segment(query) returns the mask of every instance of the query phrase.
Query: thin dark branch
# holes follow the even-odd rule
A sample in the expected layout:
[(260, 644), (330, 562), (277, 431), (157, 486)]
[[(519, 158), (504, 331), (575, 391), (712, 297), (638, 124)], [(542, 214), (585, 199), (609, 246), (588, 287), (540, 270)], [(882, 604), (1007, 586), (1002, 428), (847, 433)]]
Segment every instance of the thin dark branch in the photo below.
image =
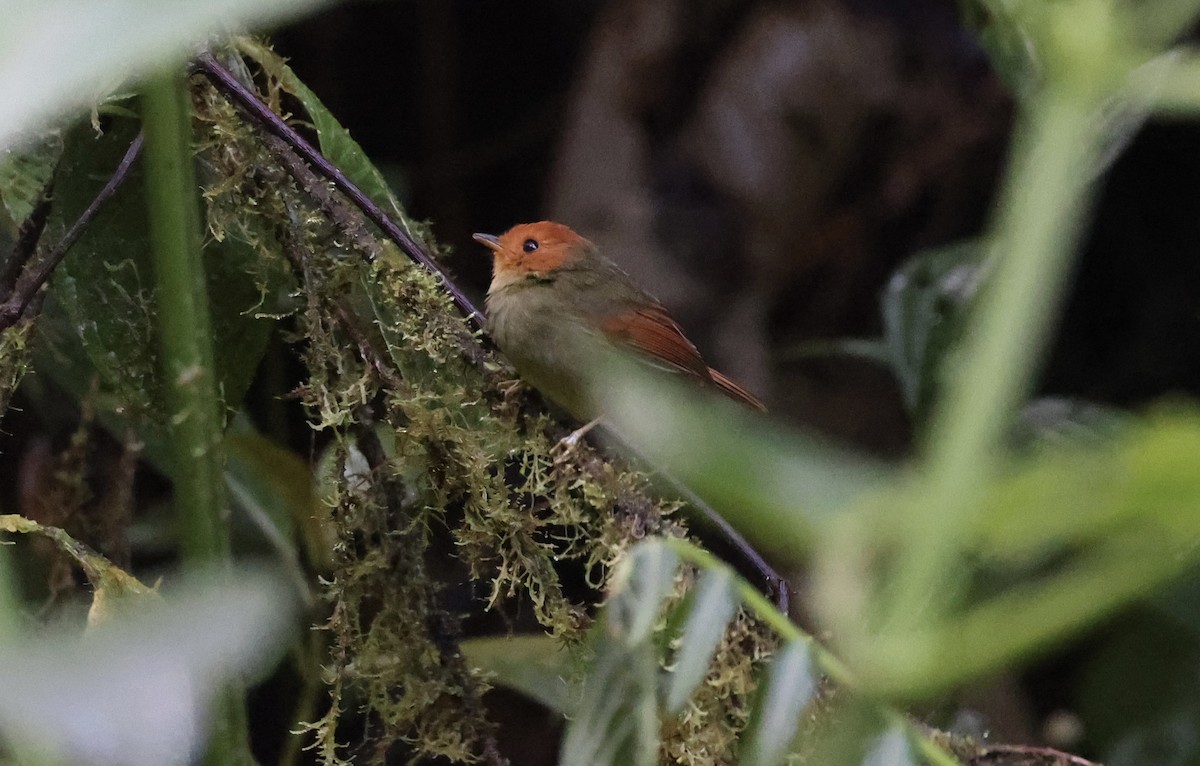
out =
[(4, 329), (16, 323), (23, 315), (31, 302), (73, 245), (77, 242), (91, 222), (127, 179), (133, 165), (140, 155), (144, 137), (140, 131), (130, 145), (121, 161), (102, 189), (72, 224), (64, 235), (45, 256), (38, 260), (36, 268), (27, 268), (20, 274), (13, 292), (0, 307), (0, 329)]
[(15, 244), (0, 279), (0, 299), (7, 300), (15, 287), (18, 277), (35, 253), (46, 224), (51, 205), (49, 194), (50, 184), (31, 211), (28, 217), (20, 226)]
[(982, 766), (991, 763), (1001, 766), (1008, 763), (1017, 764), (1030, 764), (1037, 763), (1056, 764), (1062, 766), (1098, 766), (1098, 764), (1075, 755), (1051, 748), (1045, 747), (1014, 745), (996, 745), (985, 747), (983, 751), (968, 762), (974, 766)]
[(433, 260), (428, 253), (399, 226), (372, 200), (270, 108), (210, 54), (204, 53), (192, 64), (196, 70), (210, 79), (216, 87), (235, 102), (265, 129), (284, 141), (320, 174), (331, 182), (344, 194), (411, 259), (437, 277), (455, 304), (476, 330), (483, 329), (482, 315), (470, 300)]

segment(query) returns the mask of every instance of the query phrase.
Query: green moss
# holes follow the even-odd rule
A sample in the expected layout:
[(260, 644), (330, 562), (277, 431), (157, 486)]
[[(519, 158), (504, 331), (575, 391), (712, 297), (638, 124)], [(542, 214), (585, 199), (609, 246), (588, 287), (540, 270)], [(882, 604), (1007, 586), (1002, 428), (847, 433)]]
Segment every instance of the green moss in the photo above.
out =
[(30, 350), (28, 345), (30, 333), (33, 324), (32, 320), (22, 320), (0, 332), (0, 417), (6, 412), (13, 393), (29, 367)]

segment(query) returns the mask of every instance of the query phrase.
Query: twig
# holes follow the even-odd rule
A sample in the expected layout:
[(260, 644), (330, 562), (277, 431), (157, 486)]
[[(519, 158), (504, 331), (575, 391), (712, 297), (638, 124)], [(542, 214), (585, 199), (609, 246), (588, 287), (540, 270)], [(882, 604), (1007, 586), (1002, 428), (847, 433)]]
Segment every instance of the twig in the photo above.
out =
[(425, 250), (395, 223), (383, 210), (271, 109), (210, 54), (206, 53), (200, 55), (193, 64), (194, 70), (208, 77), (217, 88), (234, 101), (266, 130), (284, 141), (319, 173), (344, 194), (411, 259), (437, 277), (457, 307), (475, 330), (483, 330), (482, 315), (470, 300), (433, 260)]
[(28, 306), (70, 249), (78, 240), (91, 222), (127, 179), (132, 165), (140, 155), (143, 143), (143, 136), (140, 131), (127, 150), (121, 161), (105, 185), (73, 223), (64, 235), (44, 257), (39, 260), (36, 269), (24, 268), (13, 291), (0, 306), (0, 330), (12, 326), (23, 316)]
[(1016, 745), (995, 745), (984, 748), (982, 752), (971, 758), (970, 763), (974, 766), (982, 766), (991, 763), (1001, 766), (1008, 763), (1017, 764), (1031, 764), (1035, 762), (1026, 759), (1037, 759), (1036, 763), (1056, 764), (1060, 766), (1099, 766), (1094, 763), (1081, 757), (1052, 748)]

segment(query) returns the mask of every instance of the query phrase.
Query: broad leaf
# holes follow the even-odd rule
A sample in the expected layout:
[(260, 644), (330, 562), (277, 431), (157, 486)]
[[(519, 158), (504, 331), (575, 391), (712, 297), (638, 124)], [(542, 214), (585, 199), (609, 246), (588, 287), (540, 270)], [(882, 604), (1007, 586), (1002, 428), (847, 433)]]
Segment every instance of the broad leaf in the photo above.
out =
[[(53, 359), (43, 368), (76, 397), (89, 390), (96, 375), (100, 380), (100, 408), (132, 419), (139, 431), (164, 422), (160, 375), (155, 351), (153, 277), (145, 219), (141, 170), (136, 167), (128, 180), (87, 229), (52, 278), (52, 299), (47, 302), (41, 334)], [(229, 236), (222, 242), (209, 242), (205, 250), (208, 292), (212, 307), (217, 378), (229, 406), (239, 403), (261, 359), (273, 322), (254, 314), (281, 310), (263, 299), (280, 296), (283, 274), (267, 277), (278, 281), (260, 290), (255, 281), (262, 278), (257, 255), (248, 244)], [(98, 138), (88, 125), (75, 126), (67, 135), (48, 233), (55, 237), (87, 206), (115, 168), (136, 132), (136, 125), (124, 119)], [(151, 460), (161, 457), (147, 451)]]
[(651, 766), (657, 762), (658, 728), (656, 683), (658, 666), (652, 641), (645, 641), (632, 645), (609, 636), (600, 625), (593, 629), (593, 646), (596, 653), (583, 686), (580, 702), (568, 724), (560, 750), (560, 763), (564, 766)]
[(626, 645), (633, 646), (647, 641), (662, 612), (665, 599), (671, 593), (679, 563), (678, 557), (673, 550), (656, 540), (648, 540), (630, 550), (629, 554), (621, 563), (612, 583), (613, 594), (606, 610), (606, 621), (611, 634)]
[(238, 41), (239, 50), (253, 59), (271, 76), (278, 80), (283, 90), (294, 96), (302, 103), (316, 130), (321, 153), (369, 197), (391, 214), (402, 227), (406, 224), (407, 217), (380, 171), (373, 164), (347, 130), (328, 110), (316, 95), (284, 62), (283, 58), (266, 46), (252, 40), (243, 38)]
[(916, 255), (893, 274), (884, 291), (881, 304), (886, 355), (910, 409), (919, 413), (924, 411), (935, 398), (942, 369), (947, 353), (960, 335), (964, 320), (984, 277), (983, 249), (976, 241), (961, 244)]

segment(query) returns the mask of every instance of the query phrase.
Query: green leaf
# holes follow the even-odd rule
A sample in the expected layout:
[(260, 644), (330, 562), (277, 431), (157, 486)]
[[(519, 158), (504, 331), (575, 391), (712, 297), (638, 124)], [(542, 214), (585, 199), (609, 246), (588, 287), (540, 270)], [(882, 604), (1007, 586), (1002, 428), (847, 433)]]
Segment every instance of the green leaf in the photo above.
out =
[[(981, 512), (956, 540), (959, 559), (972, 562), (956, 574), (958, 582), (984, 581), (990, 586), (940, 620), (925, 619), (913, 630), (851, 636), (854, 626), (844, 623), (847, 646), (862, 649), (862, 657), (849, 650), (849, 659), (877, 692), (908, 697), (933, 695), (1047, 649), (1191, 570), (1200, 562), (1200, 513), (1200, 478), (1194, 470), (1195, 455), (1200, 453), (1200, 412), (1174, 409), (1128, 428), (1108, 444), (1071, 444), (1060, 449), (1039, 449), (1008, 474), (984, 488)], [(884, 505), (868, 524), (879, 524), (897, 509)]]
[(45, 191), (63, 150), (63, 138), (60, 130), (53, 130), (31, 141), (23, 142), (19, 147), (11, 147), (0, 151), (0, 198), (7, 216), (4, 224), (9, 234), (15, 237), (19, 226), (30, 214), (33, 208)]
[(713, 656), (729, 622), (737, 610), (737, 601), (732, 572), (725, 569), (704, 571), (687, 602), (687, 617), (678, 637), (679, 649), (674, 658), (672, 670), (667, 679), (665, 710), (673, 714), (680, 711), (694, 690), (704, 679)]
[(321, 571), (328, 570), (332, 543), (327, 525), (328, 509), (317, 497), (313, 474), (306, 462), (294, 453), (278, 446), (255, 431), (244, 418), (238, 418), (224, 439), (225, 461), (224, 479), (230, 498), (240, 512), (239, 517), (247, 520), (255, 532), (255, 537), (265, 543), (294, 578), (301, 593), (308, 593), (308, 579), (299, 561), (298, 544), (303, 543), (309, 560)]
[(803, 711), (815, 698), (819, 683), (819, 674), (813, 662), (809, 643), (804, 640), (794, 640), (786, 644), (773, 659), (757, 692), (753, 711), (743, 740), (740, 763), (744, 766), (775, 766), (783, 762), (797, 733)]
[(559, 640), (547, 635), (516, 636), (467, 639), (461, 643), (462, 652), (470, 664), (491, 674), (491, 681), (520, 692), (550, 709), (563, 715), (570, 716), (578, 705), (580, 689), (568, 682), (574, 673), (572, 657)]
[[(993, 485), (974, 529), (975, 541), (987, 556), (1018, 557), (1060, 545), (1159, 531), (1172, 535), (1180, 556), (1200, 555), (1200, 551), (1193, 552), (1191, 542), (1200, 536), (1200, 515), (1179, 512), (1200, 502), (1200, 478), (1189, 468), (1200, 447), (1200, 410), (1171, 408), (1156, 412), (1143, 422), (1129, 421), (1106, 442), (1067, 443), (1057, 450), (1042, 449)], [(970, 539), (963, 543), (974, 548)]]
[(960, 336), (963, 323), (984, 277), (983, 257), (984, 249), (979, 242), (965, 242), (953, 246), (917, 254), (894, 273), (884, 291), (881, 303), (886, 353), (910, 409), (922, 413), (936, 397), (940, 375), (947, 353)]
[(922, 762), (914, 755), (909, 731), (894, 720), (878, 737), (870, 741), (870, 747), (861, 762), (862, 766), (919, 766)]
[(818, 527), (833, 518), (834, 514), (881, 487), (890, 475), (884, 466), (830, 445), (809, 434), (787, 430), (723, 398), (687, 386), (650, 378), (634, 364), (622, 364), (603, 371), (597, 394), (606, 417), (619, 437), (652, 465), (668, 471), (703, 498), (761, 550), (770, 551), (786, 561), (799, 562), (811, 546)]
[(657, 762), (658, 726), (656, 693), (657, 665), (653, 643), (647, 640), (633, 645), (611, 638), (599, 624), (591, 633), (596, 654), (584, 683), (580, 702), (566, 729), (560, 751), (560, 763), (564, 766), (652, 766)]
[(630, 647), (645, 642), (658, 621), (665, 600), (672, 591), (679, 562), (678, 554), (658, 540), (648, 539), (633, 547), (623, 561), (613, 579), (613, 595), (606, 610), (606, 621), (612, 635)]
[(209, 707), (223, 683), (267, 669), (289, 629), (291, 602), (275, 578), (243, 571), (234, 582), (213, 581), (166, 595), (165, 605), (98, 625), (83, 638), (62, 635), (20, 639), (0, 646), (0, 729), (5, 740), (23, 743), (63, 762), (109, 766), (142, 766), (191, 762), (203, 747)]
[(87, 108), (129, 78), (143, 75), (175, 59), (182, 59), (193, 46), (205, 43), (210, 37), (238, 25), (260, 25), (279, 21), (316, 6), (315, 0), (214, 0), (198, 3), (187, 0), (111, 0), (101, 3), (80, 3), (73, 0), (42, 0), (32, 3), (19, 0), (0, 2), (0, 17), (6, 21), (0, 31), (0, 50), (5, 51), (0, 72), (0, 147), (11, 145), (17, 136), (31, 132), (68, 111)]

